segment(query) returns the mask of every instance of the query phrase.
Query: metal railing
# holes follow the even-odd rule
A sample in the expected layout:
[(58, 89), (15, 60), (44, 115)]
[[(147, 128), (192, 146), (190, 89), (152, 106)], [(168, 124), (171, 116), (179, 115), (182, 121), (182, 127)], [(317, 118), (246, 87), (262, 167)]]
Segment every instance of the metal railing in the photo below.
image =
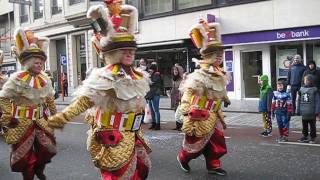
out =
[(39, 19), (43, 17), (43, 11), (34, 11), (34, 19)]
[(51, 11), (52, 15), (61, 13), (62, 11), (62, 7), (54, 6), (52, 8), (51, 6)]
[(84, 2), (84, 0), (69, 0), (69, 5), (72, 5)]
[(28, 15), (27, 14), (25, 15), (21, 15), (20, 18), (20, 22), (23, 23), (28, 22)]

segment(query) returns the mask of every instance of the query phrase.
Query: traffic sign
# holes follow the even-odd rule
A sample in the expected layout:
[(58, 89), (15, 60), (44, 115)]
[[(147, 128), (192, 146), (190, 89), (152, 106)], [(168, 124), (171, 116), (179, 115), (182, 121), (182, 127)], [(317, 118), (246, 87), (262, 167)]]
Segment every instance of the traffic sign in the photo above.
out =
[(67, 65), (67, 59), (66, 55), (61, 55), (60, 53), (60, 64), (63, 65)]

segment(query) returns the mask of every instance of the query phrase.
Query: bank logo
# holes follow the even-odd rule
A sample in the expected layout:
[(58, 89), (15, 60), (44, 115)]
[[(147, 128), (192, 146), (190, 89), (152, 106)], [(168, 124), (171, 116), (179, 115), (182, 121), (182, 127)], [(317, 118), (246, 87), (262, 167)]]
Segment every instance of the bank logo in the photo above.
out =
[(304, 30), (300, 31), (292, 31), (280, 32), (276, 32), (276, 38), (279, 39), (287, 39), (302, 38), (308, 37), (310, 36), (309, 31), (310, 30)]

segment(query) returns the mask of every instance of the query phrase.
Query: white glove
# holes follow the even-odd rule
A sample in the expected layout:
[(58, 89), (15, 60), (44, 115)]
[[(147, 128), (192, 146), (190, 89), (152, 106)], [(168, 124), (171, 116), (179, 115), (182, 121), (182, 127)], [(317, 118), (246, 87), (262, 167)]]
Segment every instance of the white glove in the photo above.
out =
[(287, 88), (286, 92), (289, 93), (291, 92), (291, 85), (288, 85)]

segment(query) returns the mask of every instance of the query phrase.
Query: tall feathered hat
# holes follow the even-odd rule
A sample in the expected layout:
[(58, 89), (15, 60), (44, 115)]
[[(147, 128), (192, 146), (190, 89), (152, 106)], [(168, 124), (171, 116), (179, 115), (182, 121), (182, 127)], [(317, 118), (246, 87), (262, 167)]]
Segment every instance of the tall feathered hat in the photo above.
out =
[(200, 19), (198, 23), (192, 27), (190, 34), (191, 39), (193, 43), (196, 47), (200, 49), (200, 53), (202, 56), (210, 54), (222, 48), (220, 29), (220, 27), (219, 23), (209, 23), (204, 19)]
[(1, 49), (0, 51), (0, 65), (3, 63), (4, 55), (3, 51)]
[(15, 31), (14, 35), (16, 43), (16, 50), (15, 52), (21, 64), (24, 64), (24, 62), (32, 57), (38, 57), (44, 60), (48, 59), (47, 58), (46, 52), (48, 47), (49, 41), (49, 39), (45, 37), (36, 37), (33, 31), (27, 29), (25, 30), (20, 27), (15, 30)]
[(90, 18), (92, 21), (91, 26), (93, 27), (94, 35), (91, 40), (96, 51), (98, 55), (120, 49), (136, 49), (137, 47), (134, 35), (135, 30), (138, 16), (138, 12), (136, 8), (130, 5), (126, 5), (120, 0), (105, 0), (106, 8), (102, 5), (98, 5), (90, 7), (87, 13), (87, 18)]

